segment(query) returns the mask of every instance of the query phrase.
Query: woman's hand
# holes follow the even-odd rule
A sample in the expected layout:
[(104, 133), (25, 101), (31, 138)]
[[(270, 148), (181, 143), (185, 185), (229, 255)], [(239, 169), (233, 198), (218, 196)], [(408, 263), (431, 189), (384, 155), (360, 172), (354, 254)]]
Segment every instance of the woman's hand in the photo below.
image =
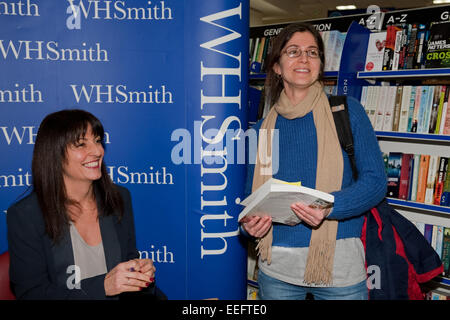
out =
[(292, 203), (291, 207), (292, 211), (303, 221), (311, 226), (315, 227), (319, 226), (322, 222), (328, 215), (330, 212), (329, 208), (325, 209), (313, 208), (301, 202)]
[(154, 275), (155, 269), (150, 259), (135, 259), (126, 262), (120, 263), (107, 274), (104, 281), (105, 292), (107, 296), (112, 296), (117, 295), (123, 292), (134, 292), (139, 291), (149, 286), (152, 281), (154, 281)]
[(251, 236), (259, 238), (264, 236), (269, 230), (272, 225), (272, 218), (269, 216), (260, 217), (258, 216), (253, 216), (251, 217), (244, 217), (241, 222), (243, 227)]

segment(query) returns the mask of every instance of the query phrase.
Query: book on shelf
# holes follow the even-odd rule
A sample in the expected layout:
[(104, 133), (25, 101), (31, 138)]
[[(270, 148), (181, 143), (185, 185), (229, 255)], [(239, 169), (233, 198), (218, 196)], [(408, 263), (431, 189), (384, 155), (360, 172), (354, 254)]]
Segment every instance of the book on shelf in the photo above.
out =
[(413, 66), (414, 69), (421, 69), (423, 65), (423, 60), (424, 46), (426, 46), (426, 38), (427, 32), (426, 25), (424, 24), (419, 24), (418, 26), (417, 39), (417, 49)]
[(410, 173), (411, 173), (413, 157), (415, 155), (411, 154), (403, 153), (402, 155), (402, 159), (400, 175), (400, 180), (399, 193), (398, 198), (403, 200), (407, 200), (408, 199), (408, 195), (410, 179)]
[(407, 132), (408, 122), (408, 115), (410, 102), (411, 92), (412, 86), (406, 85), (408, 86), (403, 86), (401, 102), (400, 110), (400, 114), (398, 131), (401, 132)]
[(367, 50), (365, 65), (365, 71), (369, 72), (372, 71), (381, 71), (383, 67), (383, 60), (386, 41), (386, 31), (381, 32), (373, 32), (370, 34), (368, 43)]
[(439, 157), (435, 155), (430, 155), (429, 165), (426, 185), (424, 203), (427, 204), (434, 204), (434, 194), (436, 177), (438, 166)]
[(387, 187), (387, 193), (388, 197), (397, 198), (399, 194), (400, 180), (400, 176), (402, 160), (402, 153), (398, 152), (389, 152), (388, 164), (387, 177), (388, 182)]
[(450, 134), (450, 108), (449, 104), (450, 94), (449, 92), (450, 86), (447, 86), (446, 92), (444, 100), (444, 104), (443, 109), (441, 122), (440, 133), (446, 135)]
[(443, 275), (447, 277), (450, 277), (450, 228), (444, 226), (443, 235), (442, 252), (442, 256), (441, 260), (442, 260), (444, 266), (444, 270)]
[(435, 250), (442, 262), (442, 257), (443, 239), (443, 234), (445, 227), (443, 226), (436, 226), (437, 231), (436, 232), (436, 245)]
[(238, 220), (241, 221), (244, 217), (259, 216), (272, 216), (272, 222), (290, 225), (295, 225), (301, 222), (297, 215), (291, 210), (291, 204), (298, 202), (303, 202), (311, 207), (322, 208), (332, 208), (334, 201), (334, 196), (328, 193), (302, 186), (297, 183), (293, 184), (273, 178), (272, 177), (240, 203), (245, 206), (239, 215)]
[(436, 130), (438, 117), (438, 110), (440, 101), (441, 93), (441, 87), (443, 86), (435, 86), (434, 91), (432, 103), (430, 116), (428, 128), (428, 133), (430, 133), (434, 134)]
[(439, 101), (437, 117), (435, 129), (435, 134), (439, 134), (441, 133), (440, 129), (441, 125), (441, 121), (443, 117), (443, 113), (445, 118), (446, 111), (445, 104), (446, 93), (448, 99), (448, 90), (450, 87), (445, 85), (442, 85), (441, 87)]
[(428, 169), (430, 160), (430, 155), (420, 155), (420, 159), (419, 172), (417, 180), (417, 187), (416, 202), (424, 203), (425, 201), (425, 194), (427, 182), (428, 173)]
[(427, 241), (428, 241), (431, 246), (432, 243), (433, 229), (433, 225), (429, 224), (425, 224), (424, 236)]
[(450, 67), (450, 21), (444, 21), (440, 22), (432, 22), (429, 29), (429, 39), (428, 39), (426, 52), (424, 60), (425, 64), (425, 68), (446, 68)]
[(421, 160), (421, 155), (419, 154), (414, 154), (414, 162), (413, 173), (411, 183), (410, 197), (408, 198), (412, 201), (416, 201), (417, 197), (418, 184)]
[[(386, 105), (387, 105), (389, 86), (381, 86), (379, 89), (379, 95), (375, 108), (376, 109), (375, 113), (374, 126), (374, 130), (379, 131), (383, 130), (384, 119), (385, 115), (385, 109), (387, 109)], [(391, 112), (388, 113), (391, 115)]]
[(441, 197), (443, 192), (445, 180), (446, 178), (446, 174), (448, 167), (449, 158), (445, 157), (440, 157), (435, 188), (434, 195), (434, 200), (433, 204), (438, 205), (440, 205)]
[(450, 162), (447, 167), (447, 168), (444, 179), (444, 183), (441, 196), (440, 203), (441, 206), (450, 206)]
[(403, 86), (391, 86), (389, 92), (388, 91), (389, 98), (387, 103), (388, 107), (387, 108), (391, 111), (392, 115), (389, 119), (385, 124), (383, 128), (384, 131), (398, 131), (399, 127), (400, 112)]

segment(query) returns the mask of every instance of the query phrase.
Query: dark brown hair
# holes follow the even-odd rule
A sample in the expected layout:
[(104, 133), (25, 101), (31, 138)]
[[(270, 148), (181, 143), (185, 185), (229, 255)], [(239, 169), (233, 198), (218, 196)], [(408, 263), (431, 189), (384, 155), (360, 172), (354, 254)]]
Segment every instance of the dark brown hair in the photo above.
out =
[[(91, 126), (93, 135), (104, 139), (104, 129), (100, 121), (93, 115), (87, 111), (76, 109), (70, 109), (48, 114), (41, 123), (37, 135), (33, 153), (32, 166), (33, 188), (37, 195), (39, 203), (45, 222), (46, 232), (55, 243), (61, 238), (69, 224), (70, 218), (66, 210), (68, 204), (73, 204), (73, 200), (69, 199), (67, 195), (63, 178), (63, 164), (66, 160), (66, 153), (67, 147), (85, 136), (89, 125)], [(93, 182), (94, 186), (94, 195), (99, 205), (98, 211), (100, 215), (109, 215), (117, 212), (120, 218), (123, 214), (123, 201), (118, 191), (108, 175), (104, 161), (102, 161), (101, 170), (102, 174), (101, 178)]]
[(273, 39), (272, 48), (268, 58), (267, 71), (265, 86), (266, 98), (270, 104), (271, 107), (278, 99), (284, 86), (282, 78), (274, 72), (273, 67), (276, 63), (279, 63), (282, 51), (287, 43), (296, 32), (308, 32), (312, 34), (318, 47), (321, 64), (318, 80), (321, 81), (323, 80), (324, 69), (325, 63), (324, 46), (322, 38), (320, 34), (312, 25), (305, 23), (295, 23), (289, 25), (282, 29), (280, 33)]

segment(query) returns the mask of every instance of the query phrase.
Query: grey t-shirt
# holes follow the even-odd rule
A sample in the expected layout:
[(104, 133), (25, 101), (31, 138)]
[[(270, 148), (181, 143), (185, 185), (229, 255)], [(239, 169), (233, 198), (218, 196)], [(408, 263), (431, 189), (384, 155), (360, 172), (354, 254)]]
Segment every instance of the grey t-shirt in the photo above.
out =
[(103, 274), (107, 273), (106, 261), (105, 258), (103, 245), (102, 241), (101, 243), (95, 246), (91, 246), (87, 244), (78, 232), (75, 226), (71, 222), (70, 227), (70, 232), (73, 250), (74, 258), (75, 265), (80, 268), (81, 278), (80, 280), (82, 280)]
[[(365, 268), (365, 253), (363, 245), (359, 238), (349, 238), (345, 239), (340, 239), (336, 241), (333, 271), (333, 282), (332, 286), (339, 287), (351, 286), (365, 280), (367, 276)], [(260, 270), (269, 276), (288, 283), (303, 286), (323, 287), (325, 285), (307, 285), (304, 281), (304, 275), (306, 264), (306, 260), (308, 253), (308, 247), (288, 247), (272, 246), (272, 260), (269, 266), (266, 261), (262, 262), (260, 258), (258, 262)]]

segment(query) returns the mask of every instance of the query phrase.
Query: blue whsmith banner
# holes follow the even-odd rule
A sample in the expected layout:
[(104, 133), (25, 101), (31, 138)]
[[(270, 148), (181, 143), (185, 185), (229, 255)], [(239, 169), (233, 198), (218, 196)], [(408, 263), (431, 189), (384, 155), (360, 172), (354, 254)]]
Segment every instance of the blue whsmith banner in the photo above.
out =
[(140, 1), (72, 0), (67, 1), (21, 0), (7, 0), (0, 3), (0, 253), (8, 250), (6, 231), (6, 209), (32, 187), (31, 159), (35, 139), (40, 122), (48, 113), (67, 108), (80, 108), (90, 111), (101, 120), (105, 128), (106, 162), (109, 174), (115, 183), (126, 186), (132, 194), (138, 247), (142, 257), (154, 259), (157, 270), (156, 282), (171, 299), (246, 299), (246, 249), (238, 233), (237, 217), (241, 209), (238, 203), (243, 194), (245, 170), (238, 148), (240, 134), (246, 129), (248, 52), (248, 1), (216, 0), (207, 1), (191, 0)]

